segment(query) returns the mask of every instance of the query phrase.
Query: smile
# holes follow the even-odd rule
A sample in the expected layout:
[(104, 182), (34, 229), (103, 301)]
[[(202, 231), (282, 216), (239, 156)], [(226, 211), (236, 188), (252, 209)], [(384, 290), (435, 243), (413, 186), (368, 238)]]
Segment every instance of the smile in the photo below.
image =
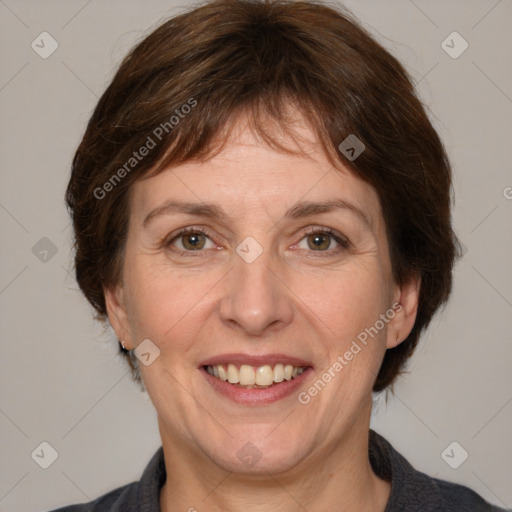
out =
[(253, 388), (267, 388), (276, 384), (294, 379), (305, 371), (306, 367), (302, 366), (295, 366), (288, 364), (278, 363), (272, 366), (267, 364), (256, 367), (244, 364), (240, 365), (230, 363), (228, 364), (206, 365), (205, 368), (208, 373), (221, 381), (230, 383), (236, 387)]

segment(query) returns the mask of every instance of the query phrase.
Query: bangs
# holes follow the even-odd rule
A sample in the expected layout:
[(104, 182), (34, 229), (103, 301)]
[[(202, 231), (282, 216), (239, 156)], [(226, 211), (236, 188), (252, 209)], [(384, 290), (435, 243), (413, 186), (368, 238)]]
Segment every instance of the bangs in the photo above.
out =
[(340, 162), (334, 144), (331, 140), (321, 117), (309, 101), (284, 93), (278, 96), (272, 95), (272, 105), (267, 98), (256, 96), (242, 104), (234, 104), (230, 111), (212, 108), (209, 112), (209, 122), (205, 122), (204, 115), (200, 112), (190, 113), (175, 129), (173, 138), (161, 159), (142, 179), (153, 177), (165, 170), (192, 161), (205, 162), (219, 154), (233, 137), (233, 133), (237, 128), (247, 127), (258, 141), (266, 145), (275, 151), (287, 154), (307, 156), (304, 146), (311, 144), (311, 138), (306, 139), (299, 133), (308, 127), (314, 135), (314, 143), (318, 143), (333, 166), (339, 166)]

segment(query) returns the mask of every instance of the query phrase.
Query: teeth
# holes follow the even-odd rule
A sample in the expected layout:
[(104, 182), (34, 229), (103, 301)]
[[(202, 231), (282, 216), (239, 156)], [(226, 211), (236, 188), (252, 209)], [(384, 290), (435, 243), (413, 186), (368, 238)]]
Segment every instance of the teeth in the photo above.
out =
[(300, 375), (305, 371), (305, 367), (295, 367), (289, 364), (285, 365), (278, 363), (273, 368), (269, 365), (265, 365), (258, 367), (255, 372), (253, 367), (249, 365), (241, 365), (239, 370), (235, 364), (228, 364), (226, 369), (224, 365), (205, 366), (208, 373), (222, 381), (227, 381), (232, 384), (249, 387), (251, 388), (260, 386), (265, 387), (288, 380), (295, 378)]
[(241, 367), (239, 373), (240, 384), (243, 385), (254, 385), (255, 383), (255, 373), (252, 367), (247, 365), (241, 365)]
[[(257, 385), (261, 385), (268, 386), (273, 384), (274, 373), (271, 367), (267, 365), (259, 367), (258, 368), (255, 375), (255, 382)], [(251, 371), (253, 371), (252, 369), (251, 367)]]
[(283, 382), (284, 378), (284, 368), (283, 364), (276, 364), (274, 368), (273, 375), (273, 381), (277, 383)]
[(223, 366), (219, 365), (216, 365), (217, 371), (218, 371), (220, 380), (224, 381), (228, 380), (228, 375), (226, 371)]
[(231, 384), (239, 383), (239, 372), (237, 368), (232, 364), (229, 364), (228, 367), (227, 372), (228, 382), (233, 383)]

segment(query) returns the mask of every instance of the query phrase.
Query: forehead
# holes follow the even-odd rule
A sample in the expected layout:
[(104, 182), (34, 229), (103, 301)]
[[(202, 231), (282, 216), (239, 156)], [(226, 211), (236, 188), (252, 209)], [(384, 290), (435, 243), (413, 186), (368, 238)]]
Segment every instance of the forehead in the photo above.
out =
[(131, 212), (139, 223), (144, 221), (149, 212), (168, 201), (175, 200), (199, 203), (204, 202), (215, 202), (237, 219), (264, 211), (277, 217), (299, 201), (315, 202), (333, 200), (341, 200), (353, 204), (368, 215), (373, 224), (379, 223), (380, 209), (378, 196), (372, 186), (359, 178), (341, 163), (335, 168), (325, 153), (314, 132), (298, 115), (291, 130), (284, 132), (276, 124), (268, 126), (269, 135), (280, 144), (290, 150), (290, 153), (272, 148), (254, 132), (244, 117), (234, 124), (219, 153), (204, 162), (194, 160), (166, 169), (159, 174), (136, 182), (131, 193)]

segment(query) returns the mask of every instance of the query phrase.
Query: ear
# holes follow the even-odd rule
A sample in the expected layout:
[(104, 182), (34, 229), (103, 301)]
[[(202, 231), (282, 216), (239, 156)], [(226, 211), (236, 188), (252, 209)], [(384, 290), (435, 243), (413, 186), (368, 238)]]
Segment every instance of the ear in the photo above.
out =
[(421, 281), (421, 276), (418, 274), (408, 279), (402, 286), (397, 286), (394, 295), (393, 308), (396, 314), (389, 323), (387, 333), (387, 348), (394, 348), (407, 338), (413, 328), (417, 314)]
[(104, 288), (104, 293), (107, 312), (110, 324), (115, 332), (118, 339), (124, 343), (124, 347), (128, 350), (135, 348), (133, 341), (131, 338), (127, 312), (124, 300), (124, 291), (121, 285), (114, 287)]

